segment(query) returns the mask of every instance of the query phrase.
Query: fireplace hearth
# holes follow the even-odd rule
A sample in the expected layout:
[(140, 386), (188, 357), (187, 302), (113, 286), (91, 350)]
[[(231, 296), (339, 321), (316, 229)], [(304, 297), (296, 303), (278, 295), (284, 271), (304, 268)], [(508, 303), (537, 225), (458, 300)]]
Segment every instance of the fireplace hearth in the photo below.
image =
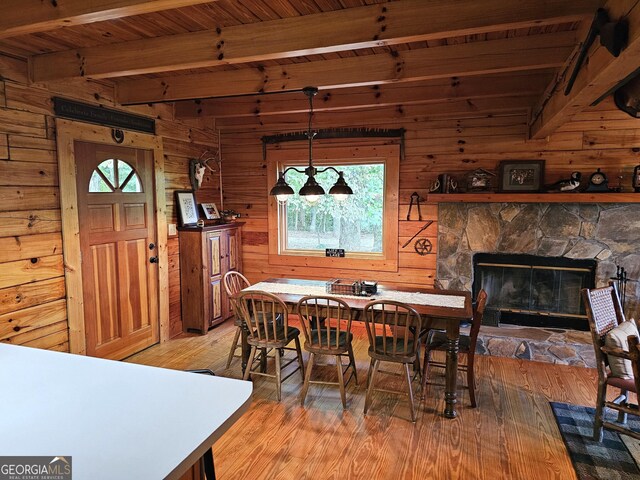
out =
[(580, 292), (582, 288), (593, 288), (595, 284), (596, 261), (592, 260), (575, 259), (521, 254), (476, 253), (473, 257), (473, 292), (475, 297), (480, 289), (487, 291), (488, 297), (484, 324), (496, 326), (502, 323), (517, 325), (558, 328), (581, 330), (588, 330), (586, 315)]

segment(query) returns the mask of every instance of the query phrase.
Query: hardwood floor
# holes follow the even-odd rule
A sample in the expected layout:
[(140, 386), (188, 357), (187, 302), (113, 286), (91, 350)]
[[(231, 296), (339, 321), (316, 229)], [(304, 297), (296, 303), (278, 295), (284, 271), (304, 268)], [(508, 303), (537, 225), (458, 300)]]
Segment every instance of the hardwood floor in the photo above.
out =
[[(347, 389), (348, 410), (343, 411), (338, 387), (311, 385), (304, 408), (300, 407), (298, 395), (303, 383), (297, 373), (283, 383), (282, 403), (276, 402), (275, 386), (270, 379), (258, 378), (254, 383), (254, 401), (249, 411), (215, 444), (214, 451), (217, 476), (221, 479), (485, 479), (576, 479), (549, 405), (550, 400), (586, 405), (594, 405), (596, 389), (596, 370), (495, 357), (477, 356), (478, 409), (470, 409), (467, 388), (459, 388), (459, 417), (453, 421), (443, 418), (444, 371), (432, 368), (425, 398), (419, 403), (417, 424), (411, 424), (407, 398), (384, 393), (376, 393), (368, 416), (363, 415), (366, 376), (369, 364), (365, 331), (357, 329), (354, 347), (360, 383), (357, 387), (352, 382)], [(219, 375), (240, 378), (239, 359), (235, 359), (228, 371), (224, 368), (234, 329), (232, 322), (228, 321), (203, 336), (182, 337), (150, 348), (128, 359), (132, 362), (177, 369), (210, 368)], [(314, 368), (314, 374), (334, 379), (335, 367), (328, 359), (328, 367)], [(403, 388), (401, 377), (390, 376), (384, 388)], [(465, 385), (465, 379), (460, 374), (459, 385)]]

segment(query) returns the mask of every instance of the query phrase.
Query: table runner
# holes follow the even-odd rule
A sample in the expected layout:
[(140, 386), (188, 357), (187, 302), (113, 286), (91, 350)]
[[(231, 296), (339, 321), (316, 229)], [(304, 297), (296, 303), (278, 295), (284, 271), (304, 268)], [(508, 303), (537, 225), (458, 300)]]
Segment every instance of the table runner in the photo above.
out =
[(465, 296), (431, 294), (416, 292), (408, 292), (392, 290), (380, 290), (374, 295), (367, 297), (339, 294), (330, 294), (326, 292), (326, 286), (317, 285), (266, 282), (260, 282), (246, 288), (242, 291), (264, 291), (275, 294), (311, 295), (316, 296), (328, 296), (338, 298), (351, 298), (377, 300), (388, 300), (417, 305), (422, 305), (463, 309), (465, 305)]

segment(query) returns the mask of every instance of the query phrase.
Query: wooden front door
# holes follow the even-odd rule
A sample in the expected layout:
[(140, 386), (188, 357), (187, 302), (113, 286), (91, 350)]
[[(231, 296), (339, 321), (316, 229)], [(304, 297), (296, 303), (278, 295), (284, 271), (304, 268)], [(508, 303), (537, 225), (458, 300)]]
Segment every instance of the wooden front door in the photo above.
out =
[(84, 311), (87, 355), (105, 358), (121, 359), (158, 342), (158, 280), (152, 151), (80, 142), (75, 143), (77, 175), (78, 209), (82, 266)]

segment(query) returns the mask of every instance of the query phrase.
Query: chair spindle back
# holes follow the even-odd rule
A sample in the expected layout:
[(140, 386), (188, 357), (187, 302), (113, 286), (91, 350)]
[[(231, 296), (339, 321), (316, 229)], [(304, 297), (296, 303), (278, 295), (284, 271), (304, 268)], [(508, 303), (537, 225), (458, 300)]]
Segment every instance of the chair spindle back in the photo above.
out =
[(351, 309), (346, 302), (333, 297), (319, 296), (305, 296), (298, 301), (297, 311), (300, 318), (307, 345), (313, 348), (328, 349), (340, 349), (340, 341), (341, 333), (349, 334), (351, 329), (352, 317)]
[(267, 292), (255, 290), (241, 291), (237, 296), (237, 304), (238, 310), (253, 336), (260, 342), (275, 342), (286, 341), (288, 334), (288, 311), (285, 303), (276, 296)]
[(251, 284), (245, 276), (239, 272), (233, 271), (229, 271), (224, 275), (223, 281), (226, 293), (230, 296), (238, 293), (245, 288), (249, 287)]
[[(419, 344), (418, 337), (422, 327), (422, 319), (419, 313), (411, 306), (403, 303), (387, 300), (379, 300), (368, 303), (364, 308), (364, 316), (367, 333), (371, 346), (378, 355), (403, 356), (407, 357), (415, 355)], [(376, 337), (382, 337), (381, 342), (376, 343)]]
[(245, 288), (249, 287), (251, 285), (247, 278), (239, 272), (233, 271), (228, 271), (223, 278), (223, 284), (231, 305), (232, 310), (235, 317), (240, 320), (242, 316), (238, 310), (237, 305), (236, 297), (239, 292)]

